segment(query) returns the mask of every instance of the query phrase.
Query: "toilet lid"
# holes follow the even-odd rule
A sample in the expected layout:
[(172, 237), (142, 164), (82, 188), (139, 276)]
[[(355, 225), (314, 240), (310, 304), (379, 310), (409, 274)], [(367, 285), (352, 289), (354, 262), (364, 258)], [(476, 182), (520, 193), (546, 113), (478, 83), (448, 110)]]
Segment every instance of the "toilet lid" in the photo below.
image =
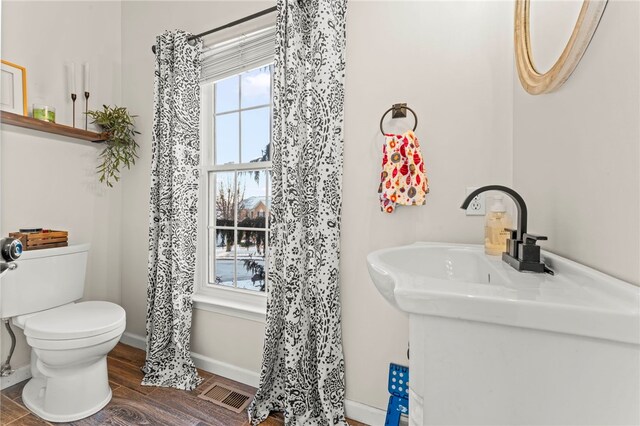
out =
[(25, 320), (24, 334), (29, 337), (38, 339), (55, 340), (65, 340), (85, 338), (106, 333), (124, 325), (126, 316), (123, 308), (113, 303), (101, 301), (90, 301), (66, 305), (45, 311), (29, 317)]

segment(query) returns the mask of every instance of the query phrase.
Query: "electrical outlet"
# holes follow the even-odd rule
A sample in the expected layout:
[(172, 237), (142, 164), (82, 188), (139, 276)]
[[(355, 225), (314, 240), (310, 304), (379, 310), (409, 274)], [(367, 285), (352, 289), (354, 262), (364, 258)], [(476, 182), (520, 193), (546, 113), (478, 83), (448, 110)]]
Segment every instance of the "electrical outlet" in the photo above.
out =
[[(466, 216), (473, 216), (477, 215), (480, 216), (485, 215), (485, 194), (481, 193), (474, 198), (469, 205), (466, 210)], [(468, 195), (479, 187), (466, 187), (466, 194)]]

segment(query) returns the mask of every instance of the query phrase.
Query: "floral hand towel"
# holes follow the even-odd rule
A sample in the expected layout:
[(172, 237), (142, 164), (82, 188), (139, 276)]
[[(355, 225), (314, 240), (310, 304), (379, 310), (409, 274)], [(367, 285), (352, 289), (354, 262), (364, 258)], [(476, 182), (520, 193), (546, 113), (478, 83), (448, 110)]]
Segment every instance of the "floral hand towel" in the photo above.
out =
[(378, 191), (380, 195), (381, 210), (388, 213), (392, 213), (398, 205), (425, 205), (426, 195), (429, 191), (428, 181), (418, 139), (412, 131), (408, 131), (403, 134), (386, 134), (387, 139), (383, 147), (383, 155), (381, 179), (381, 183)]

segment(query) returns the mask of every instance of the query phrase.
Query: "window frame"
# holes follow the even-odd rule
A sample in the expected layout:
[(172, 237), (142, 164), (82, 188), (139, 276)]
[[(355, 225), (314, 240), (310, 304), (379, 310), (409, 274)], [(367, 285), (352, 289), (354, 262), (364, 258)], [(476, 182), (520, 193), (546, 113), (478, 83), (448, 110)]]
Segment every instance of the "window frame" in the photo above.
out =
[[(209, 283), (210, 253), (209, 234), (216, 226), (209, 224), (211, 203), (209, 198), (210, 190), (210, 174), (217, 172), (234, 172), (237, 180), (238, 172), (260, 170), (267, 172), (272, 169), (272, 161), (215, 165), (215, 83), (221, 80), (204, 82), (200, 85), (201, 91), (201, 110), (200, 125), (201, 149), (199, 202), (196, 274), (196, 284), (193, 298), (194, 308), (242, 318), (262, 323), (266, 322), (266, 302), (269, 283), (267, 277), (266, 291), (257, 291)], [(244, 108), (239, 102), (238, 109), (224, 112), (217, 115), (239, 112), (239, 144), (238, 160), (242, 159), (241, 125), (241, 112), (270, 106), (271, 110), (270, 131), (273, 127), (273, 61), (251, 68), (254, 69), (270, 65), (272, 78), (270, 103)], [(265, 265), (268, 274), (269, 252), (269, 223), (265, 222)], [(236, 202), (234, 217), (234, 233), (243, 228), (238, 226), (238, 206)], [(241, 75), (248, 69), (224, 78)], [(239, 96), (241, 97), (241, 80), (240, 78)], [(265, 201), (271, 196), (267, 191)], [(273, 142), (270, 137), (271, 147)]]

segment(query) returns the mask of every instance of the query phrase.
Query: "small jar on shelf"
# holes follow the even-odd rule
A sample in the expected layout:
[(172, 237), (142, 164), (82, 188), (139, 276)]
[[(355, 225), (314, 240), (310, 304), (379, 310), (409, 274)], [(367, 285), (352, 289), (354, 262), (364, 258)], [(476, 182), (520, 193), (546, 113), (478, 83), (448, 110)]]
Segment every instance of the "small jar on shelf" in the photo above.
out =
[(55, 123), (55, 115), (56, 115), (54, 107), (46, 106), (47, 105), (33, 104), (33, 118), (53, 123)]

